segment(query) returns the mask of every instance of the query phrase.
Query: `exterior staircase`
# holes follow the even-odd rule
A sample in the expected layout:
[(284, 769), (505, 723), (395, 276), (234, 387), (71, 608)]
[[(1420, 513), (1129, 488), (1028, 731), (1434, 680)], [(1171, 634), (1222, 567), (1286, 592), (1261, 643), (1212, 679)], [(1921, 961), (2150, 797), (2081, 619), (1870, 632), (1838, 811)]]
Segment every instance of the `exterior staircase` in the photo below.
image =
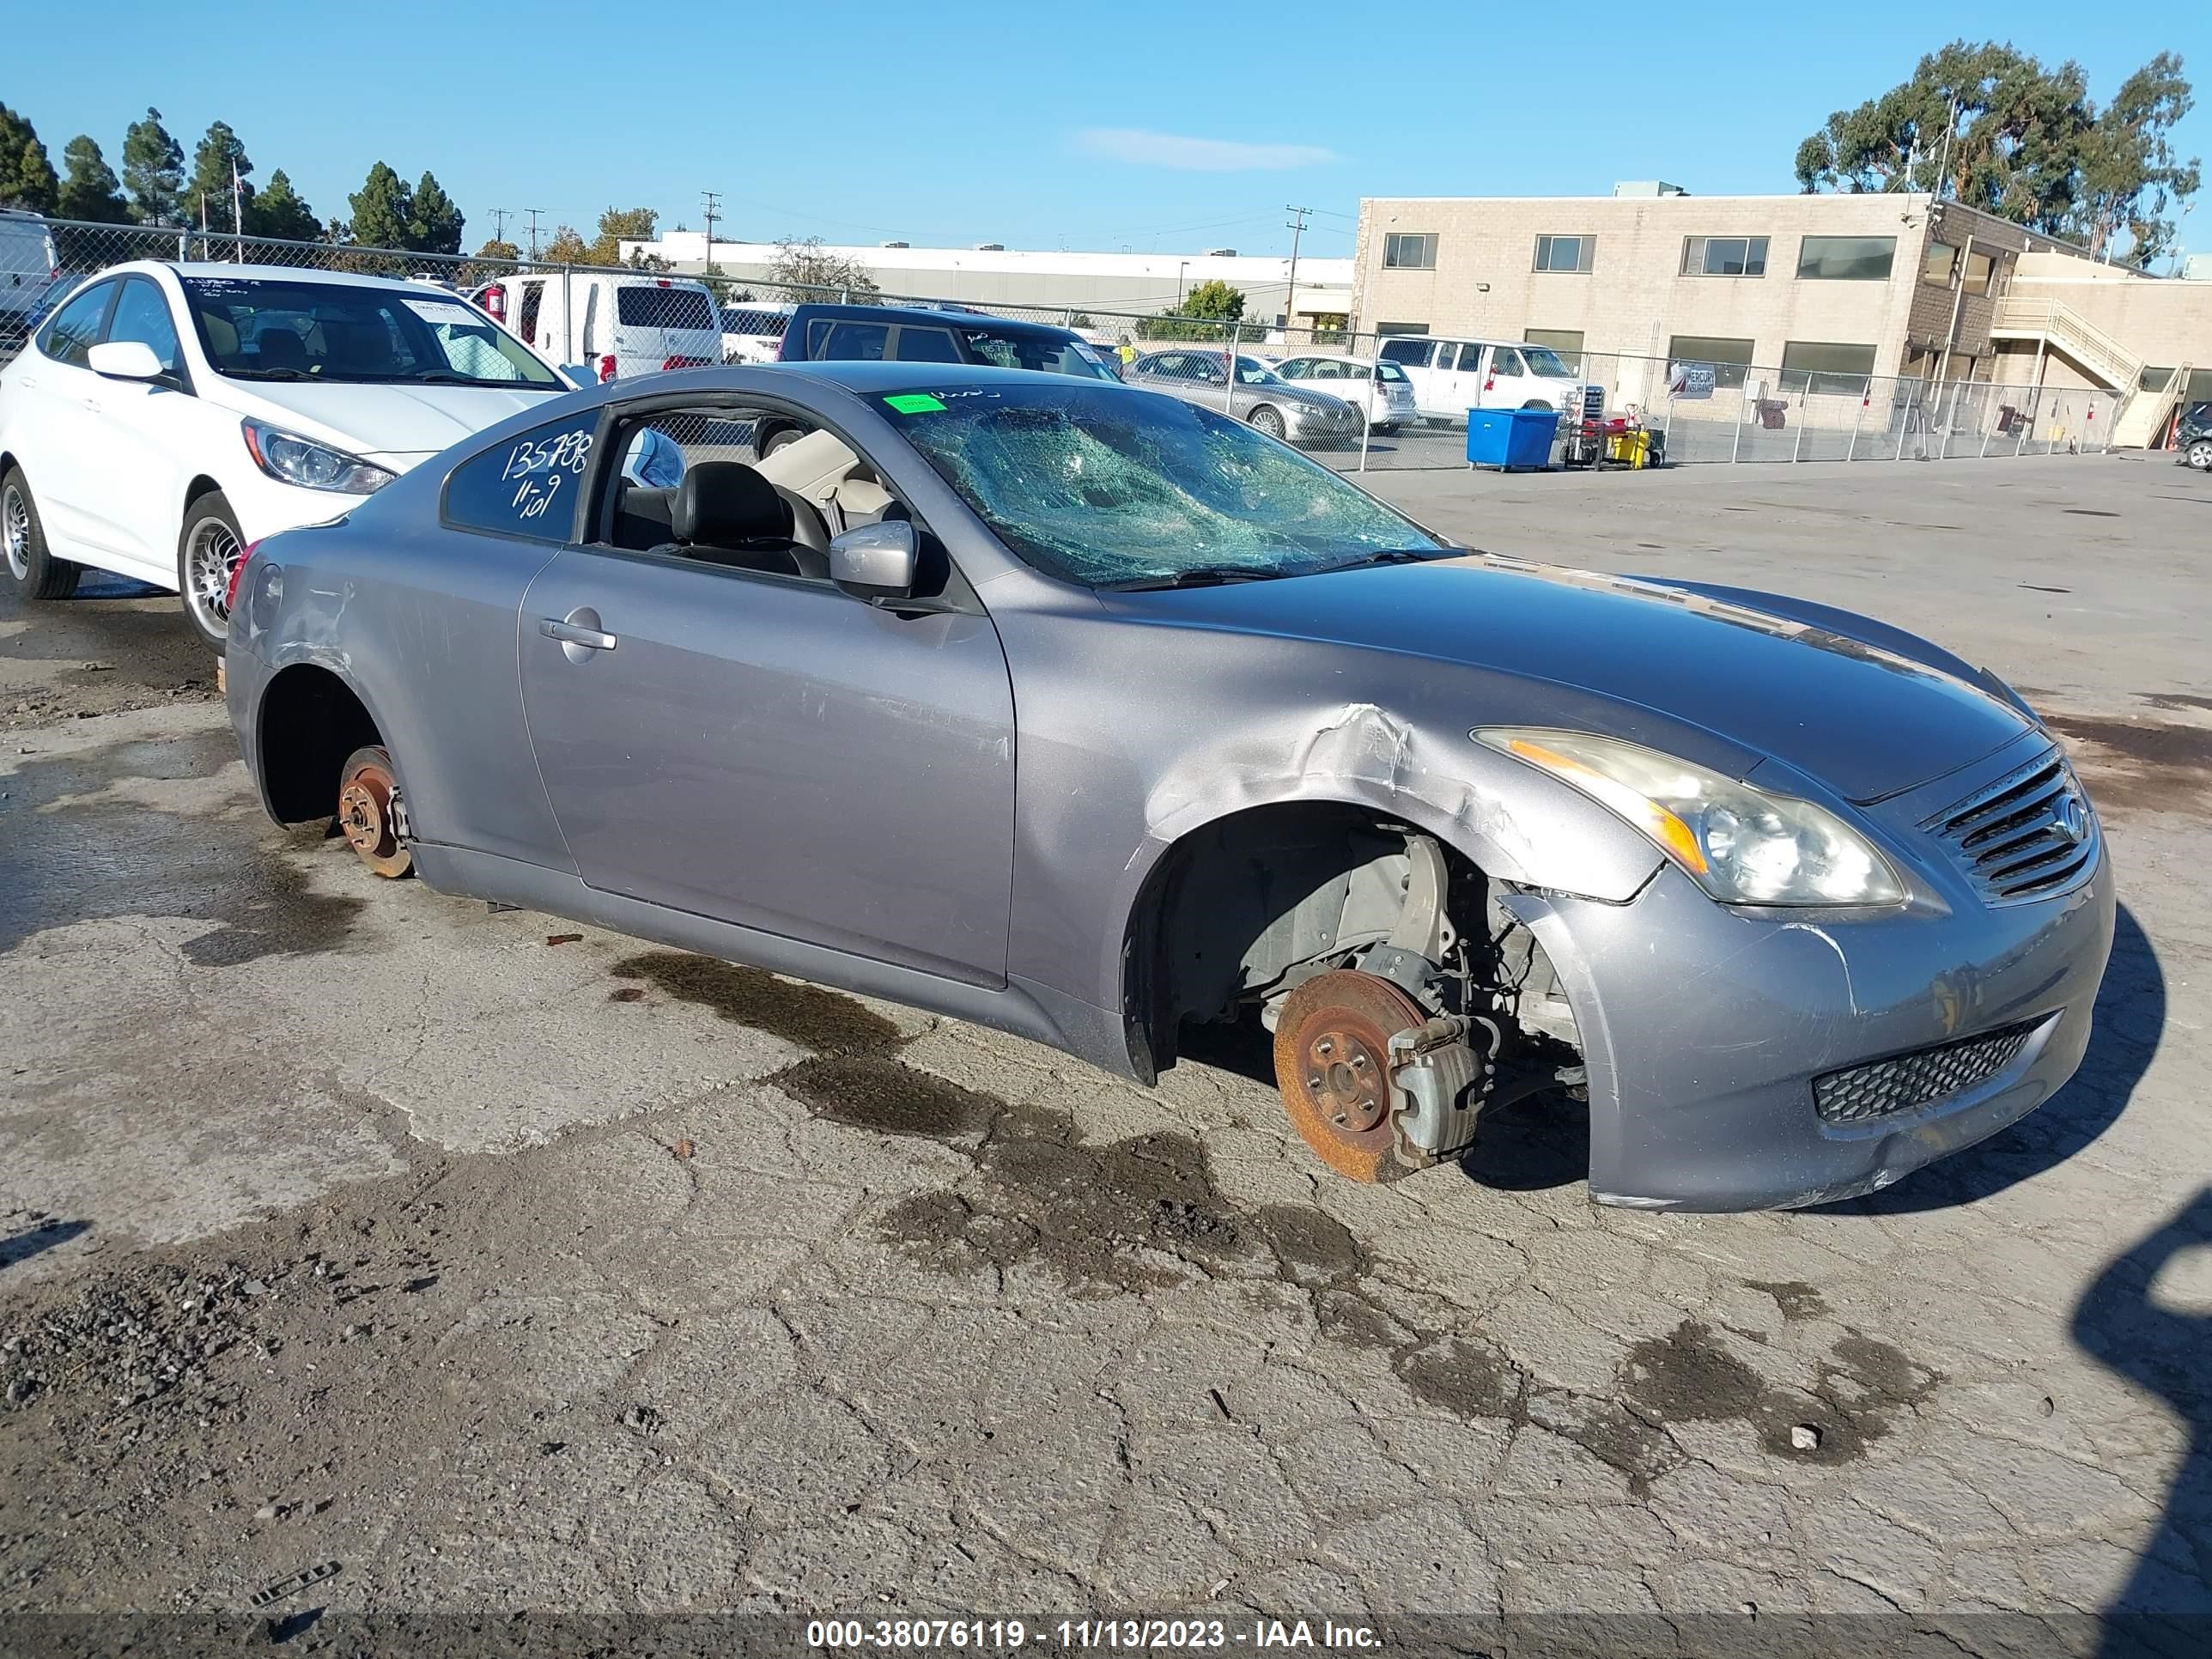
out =
[(2183, 397), (2192, 374), (2192, 366), (2185, 363), (2175, 369), (2163, 391), (2144, 392), (2129, 402), (2114, 428), (2112, 442), (2117, 447), (2149, 447), (2159, 441)]
[[(2115, 447), (2142, 447), (2155, 434), (2162, 416), (2142, 414), (2143, 407), (2160, 401), (2160, 394), (2142, 393), (2141, 385), (2145, 364), (2114, 339), (2059, 301), (2008, 295), (1999, 301), (1990, 332), (1995, 338), (2034, 341), (2063, 356), (2113, 393), (2114, 402), (2111, 443)], [(2185, 378), (2178, 374), (2172, 384), (2175, 397)]]

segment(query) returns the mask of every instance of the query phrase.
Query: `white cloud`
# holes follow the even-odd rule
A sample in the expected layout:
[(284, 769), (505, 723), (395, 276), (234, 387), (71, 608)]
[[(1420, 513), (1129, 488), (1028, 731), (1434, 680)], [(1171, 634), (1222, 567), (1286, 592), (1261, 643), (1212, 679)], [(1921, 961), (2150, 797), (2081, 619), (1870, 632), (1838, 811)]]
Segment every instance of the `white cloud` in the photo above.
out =
[(1129, 163), (1188, 170), (1221, 172), (1289, 169), (1333, 162), (1340, 159), (1334, 150), (1312, 145), (1254, 143), (1200, 138), (1133, 129), (1089, 128), (1077, 134), (1077, 146), (1087, 154)]

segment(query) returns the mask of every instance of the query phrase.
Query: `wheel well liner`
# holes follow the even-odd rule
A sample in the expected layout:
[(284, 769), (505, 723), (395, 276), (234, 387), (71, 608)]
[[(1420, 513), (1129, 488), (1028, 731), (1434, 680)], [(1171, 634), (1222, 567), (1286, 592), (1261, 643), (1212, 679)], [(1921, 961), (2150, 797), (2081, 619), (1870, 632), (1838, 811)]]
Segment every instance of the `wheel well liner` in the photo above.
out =
[(366, 706), (335, 672), (313, 664), (296, 664), (279, 671), (263, 693), (258, 729), (262, 784), (270, 814), (282, 823), (297, 823), (330, 815), (335, 811), (339, 775), (348, 757), (358, 748), (383, 742)]
[[(1121, 952), (1123, 1014), (1130, 1058), (1140, 1077), (1175, 1063), (1182, 1019), (1216, 1016), (1285, 969), (1355, 946), (1387, 932), (1401, 911), (1409, 826), (1366, 806), (1328, 800), (1261, 805), (1211, 821), (1179, 837), (1150, 871), (1127, 920)], [(1473, 866), (1447, 848), (1447, 859), (1479, 878)]]

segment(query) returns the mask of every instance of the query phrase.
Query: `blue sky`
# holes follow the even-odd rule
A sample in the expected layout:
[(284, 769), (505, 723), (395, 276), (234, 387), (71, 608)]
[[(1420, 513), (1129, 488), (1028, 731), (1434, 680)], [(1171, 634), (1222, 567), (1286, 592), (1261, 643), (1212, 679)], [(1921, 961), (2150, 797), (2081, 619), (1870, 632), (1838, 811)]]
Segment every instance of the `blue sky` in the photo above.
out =
[[(279, 165), (325, 218), (380, 158), (411, 179), (432, 169), (467, 213), (470, 246), (491, 234), (495, 206), (589, 228), (603, 206), (646, 204), (696, 229), (702, 189), (720, 190), (730, 235), (1166, 251), (1231, 245), (1247, 253), (1288, 250), (1285, 203), (1314, 207), (1307, 252), (1347, 254), (1361, 195), (1606, 193), (1616, 179), (1662, 177), (1700, 194), (1787, 192), (1796, 143), (1831, 112), (1904, 79), (1922, 52), (1991, 29), (1986, 6), (1864, 3), (1818, 15), (1777, 5), (1514, 6), (1278, 0), (1265, 5), (968, 3), (811, 6), (416, 3), (282, 8), (107, 0), (89, 34), (83, 10), (26, 5), (9, 23), (0, 98), (32, 118), (56, 161), (72, 134), (90, 131), (118, 167), (124, 127), (152, 103), (188, 152), (211, 118), (232, 123), (264, 179)], [(2181, 6), (2017, 3), (2004, 9), (2003, 37), (2048, 60), (2077, 58), (2100, 100), (2152, 53), (2207, 40)], [(2190, 64), (2204, 87), (2180, 134), (2185, 152), (2212, 156), (2212, 49)], [(2212, 249), (2210, 207), (2184, 225), (2186, 245)]]

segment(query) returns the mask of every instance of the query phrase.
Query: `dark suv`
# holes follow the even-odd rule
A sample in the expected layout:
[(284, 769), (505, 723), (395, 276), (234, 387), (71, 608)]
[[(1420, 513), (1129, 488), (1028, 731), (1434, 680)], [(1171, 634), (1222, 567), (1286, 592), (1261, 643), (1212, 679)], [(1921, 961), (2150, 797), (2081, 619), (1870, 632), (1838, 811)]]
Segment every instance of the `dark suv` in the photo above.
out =
[[(1119, 380), (1109, 351), (1096, 347), (1069, 328), (987, 314), (952, 306), (944, 308), (811, 303), (799, 305), (791, 314), (782, 336), (781, 361), (889, 361), (999, 367), (1066, 374), (1081, 379)], [(803, 434), (796, 424), (765, 422), (754, 439), (757, 453), (764, 457)]]
[(1103, 352), (1067, 328), (958, 310), (860, 306), (802, 304), (793, 313), (783, 337), (781, 361), (890, 361), (973, 364), (1064, 374), (1086, 379), (1118, 379)]
[(2212, 401), (2200, 402), (2184, 410), (2178, 420), (2175, 438), (2176, 458), (2200, 472), (2212, 472)]

